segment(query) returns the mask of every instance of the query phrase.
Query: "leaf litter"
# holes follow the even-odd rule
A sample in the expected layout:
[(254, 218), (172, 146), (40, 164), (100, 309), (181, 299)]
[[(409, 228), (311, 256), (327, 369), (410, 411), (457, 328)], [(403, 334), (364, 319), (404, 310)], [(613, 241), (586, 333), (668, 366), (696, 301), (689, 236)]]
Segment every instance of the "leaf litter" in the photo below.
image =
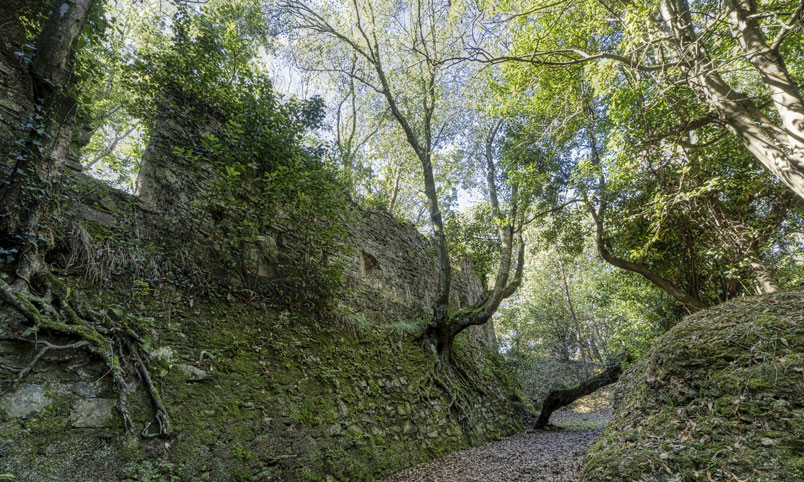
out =
[(452, 453), (442, 458), (415, 466), (386, 478), (383, 482), (496, 482), (543, 481), (566, 482), (578, 480), (585, 451), (598, 439), (603, 427), (611, 418), (610, 395), (607, 391), (603, 396), (590, 401), (588, 396), (554, 413), (551, 421), (554, 425), (550, 430), (524, 432), (508, 438), (479, 447)]

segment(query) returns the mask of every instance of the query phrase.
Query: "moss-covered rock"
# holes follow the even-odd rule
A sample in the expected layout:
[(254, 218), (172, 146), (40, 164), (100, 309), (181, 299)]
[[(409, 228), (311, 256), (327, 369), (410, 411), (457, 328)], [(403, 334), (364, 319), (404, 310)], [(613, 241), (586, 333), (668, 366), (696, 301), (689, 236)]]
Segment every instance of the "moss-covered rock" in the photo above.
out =
[(722, 480), (781, 481), (804, 480), (804, 291), (794, 291), (735, 300), (690, 316), (659, 339), (645, 358), (623, 375), (616, 391), (614, 420), (586, 456), (582, 480), (652, 480)]

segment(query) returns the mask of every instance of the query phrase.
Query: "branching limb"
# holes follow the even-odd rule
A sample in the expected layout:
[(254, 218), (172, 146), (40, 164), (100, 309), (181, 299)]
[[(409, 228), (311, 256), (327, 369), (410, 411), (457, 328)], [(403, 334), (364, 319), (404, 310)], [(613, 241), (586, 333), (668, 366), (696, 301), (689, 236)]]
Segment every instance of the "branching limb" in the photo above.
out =
[(778, 51), (778, 50), (785, 39), (787, 34), (791, 32), (798, 22), (804, 9), (804, 0), (800, 0), (796, 9), (785, 24), (781, 28), (771, 45), (771, 49), (774, 51)]

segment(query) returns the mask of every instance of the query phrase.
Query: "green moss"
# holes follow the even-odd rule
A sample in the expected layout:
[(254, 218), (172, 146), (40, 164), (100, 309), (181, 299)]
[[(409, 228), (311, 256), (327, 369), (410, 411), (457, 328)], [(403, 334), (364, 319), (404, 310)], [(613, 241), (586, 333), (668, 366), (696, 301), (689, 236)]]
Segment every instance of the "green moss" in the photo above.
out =
[[(102, 442), (109, 445), (110, 463), (131, 480), (261, 480), (272, 477), (287, 480), (324, 480), (328, 474), (338, 480), (371, 480), (458, 449), (480, 444), (521, 430), (520, 405), (515, 395), (516, 385), (502, 358), (460, 340), (457, 345), (460, 361), (473, 378), (477, 389), (468, 391), (475, 405), (489, 408), (491, 420), (462, 421), (448, 410), (449, 398), (429, 380), (428, 371), (433, 365), (416, 339), (418, 323), (402, 323), (386, 328), (373, 326), (356, 333), (309, 315), (266, 310), (261, 304), (223, 304), (215, 299), (197, 298), (190, 310), (180, 290), (154, 289), (150, 297), (132, 299), (128, 285), (99, 289), (69, 280), (74, 287), (71, 297), (79, 297), (84, 305), (113, 307), (121, 314), (113, 316), (139, 333), (147, 334), (150, 347), (171, 347), (174, 356), (155, 365), (153, 377), (170, 415), (175, 436), (166, 440), (147, 440), (124, 434), (116, 417)], [(69, 410), (75, 397), (52, 394), (54, 403), (40, 419), (27, 422), (24, 431), (17, 420), (0, 423), (0, 434), (17, 445), (11, 457), (23, 463), (51, 444), (77, 442), (66, 452), (79, 453), (77, 447), (99, 441), (90, 431), (76, 431), (69, 427)], [(140, 394), (130, 396), (130, 410), (137, 432), (152, 416), (149, 400)], [(96, 352), (107, 347), (104, 335), (74, 325), (73, 333), (91, 341)], [(203, 381), (188, 381), (176, 365), (191, 364), (209, 373)], [(71, 464), (68, 453), (49, 455), (61, 470)], [(431, 427), (438, 427), (438, 438), (423, 436)], [(104, 474), (80, 480), (103, 480)]]
[(800, 458), (803, 449), (804, 421), (800, 402), (804, 399), (804, 377), (792, 368), (801, 365), (800, 353), (804, 352), (804, 333), (796, 320), (804, 310), (804, 295), (800, 292), (787, 292), (764, 297), (734, 301), (691, 316), (666, 334), (647, 355), (620, 379), (615, 418), (588, 454), (583, 468), (583, 480), (647, 480), (679, 477), (683, 480), (735, 480), (785, 481), (804, 479)]

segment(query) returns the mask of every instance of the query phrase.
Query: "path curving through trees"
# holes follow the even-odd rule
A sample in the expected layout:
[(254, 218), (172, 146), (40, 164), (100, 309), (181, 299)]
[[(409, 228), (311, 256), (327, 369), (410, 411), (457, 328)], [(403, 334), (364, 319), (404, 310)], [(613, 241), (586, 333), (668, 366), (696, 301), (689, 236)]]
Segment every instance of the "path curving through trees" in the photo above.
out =
[(558, 428), (552, 430), (525, 432), (487, 445), (453, 453), (436, 460), (415, 466), (386, 478), (383, 482), (497, 482), (544, 481), (567, 482), (578, 480), (584, 454), (599, 436), (602, 430), (611, 418), (610, 396), (607, 392), (601, 400), (581, 400), (570, 406), (555, 412), (550, 421)]

